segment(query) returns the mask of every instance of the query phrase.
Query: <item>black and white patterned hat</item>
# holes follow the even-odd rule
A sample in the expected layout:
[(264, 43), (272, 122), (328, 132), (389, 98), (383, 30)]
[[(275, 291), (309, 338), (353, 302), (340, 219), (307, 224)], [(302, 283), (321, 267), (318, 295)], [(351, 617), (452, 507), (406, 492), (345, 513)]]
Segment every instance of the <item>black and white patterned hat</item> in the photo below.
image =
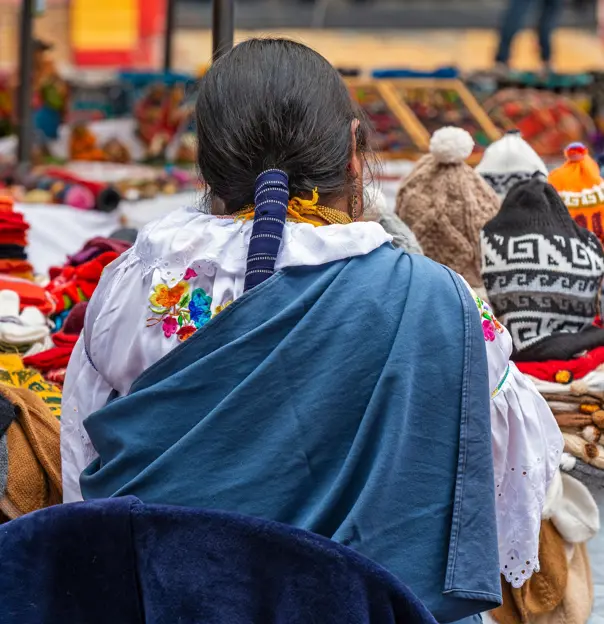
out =
[[(578, 352), (604, 343), (604, 329), (592, 335), (591, 328), (595, 318), (599, 313), (599, 297), (604, 271), (604, 252), (596, 236), (575, 223), (555, 189), (538, 173), (530, 179), (517, 184), (510, 190), (497, 215), (485, 225), (481, 233), (482, 274), (489, 302), (498, 318), (509, 330), (519, 359), (543, 359), (566, 359)], [(553, 354), (542, 348), (549, 341), (563, 346), (557, 358), (544, 357), (544, 353)]]

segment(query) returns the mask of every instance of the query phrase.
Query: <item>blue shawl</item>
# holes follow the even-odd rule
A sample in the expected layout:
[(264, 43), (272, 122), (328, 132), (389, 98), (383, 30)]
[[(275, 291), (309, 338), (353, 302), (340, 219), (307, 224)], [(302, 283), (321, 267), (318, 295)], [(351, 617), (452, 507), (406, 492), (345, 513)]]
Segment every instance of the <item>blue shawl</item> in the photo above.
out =
[(84, 422), (99, 457), (80, 477), (86, 499), (134, 494), (143, 501), (231, 511), (297, 526), (349, 546), (387, 568), (410, 587), (441, 622), (451, 622), (499, 605), (501, 597), (497, 547), (486, 350), (476, 305), (458, 275), (420, 256), (409, 256), (386, 245), (365, 256), (316, 267), (293, 267), (279, 272), (244, 295), (136, 380), (127, 396), (112, 401)]

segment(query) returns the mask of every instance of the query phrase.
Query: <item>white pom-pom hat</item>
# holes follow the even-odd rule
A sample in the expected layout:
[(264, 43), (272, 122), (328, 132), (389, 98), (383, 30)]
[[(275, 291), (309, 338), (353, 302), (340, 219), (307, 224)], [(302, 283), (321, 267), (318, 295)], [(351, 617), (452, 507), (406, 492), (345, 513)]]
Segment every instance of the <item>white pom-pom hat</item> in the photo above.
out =
[(444, 127), (433, 134), (430, 143), (430, 152), (417, 163), (409, 176), (402, 180), (397, 197), (396, 211), (398, 216), (407, 223), (416, 236), (426, 255), (439, 263), (447, 265), (461, 275), (476, 289), (482, 289), (480, 245), (480, 229), (499, 212), (500, 203), (496, 194), (465, 160), (472, 154), (474, 142), (468, 131), (454, 127)]
[(430, 152), (439, 163), (448, 164), (458, 164), (463, 162), (471, 155), (474, 148), (474, 141), (471, 135), (465, 129), (451, 126), (440, 128), (435, 132), (431, 138), (430, 143)]
[(528, 179), (538, 172), (547, 177), (549, 171), (543, 161), (535, 151), (522, 137), (519, 131), (510, 131), (500, 139), (489, 146), (486, 150), (481, 161), (476, 168), (477, 172), (481, 174), (488, 183), (502, 199), (506, 196), (511, 187), (520, 181)]

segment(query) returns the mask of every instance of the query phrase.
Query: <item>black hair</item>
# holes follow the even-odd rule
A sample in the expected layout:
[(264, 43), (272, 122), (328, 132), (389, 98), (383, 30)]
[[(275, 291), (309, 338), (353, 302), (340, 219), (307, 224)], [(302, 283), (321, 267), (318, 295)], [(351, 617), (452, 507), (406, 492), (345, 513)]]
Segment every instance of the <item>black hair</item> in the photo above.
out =
[(317, 186), (322, 201), (343, 197), (350, 193), (353, 182), (347, 167), (352, 155), (351, 123), (356, 118), (361, 122), (356, 134), (357, 150), (363, 154), (367, 151), (369, 127), (358, 105), (352, 100), (348, 89), (336, 69), (318, 53), (299, 43), (283, 39), (251, 39), (238, 45), (215, 62), (200, 81), (196, 107), (198, 147), (198, 164), (202, 178), (209, 185), (212, 195), (223, 201), (227, 214), (253, 203), (255, 178), (270, 167), (284, 170), (289, 176), (290, 196), (306, 196)]

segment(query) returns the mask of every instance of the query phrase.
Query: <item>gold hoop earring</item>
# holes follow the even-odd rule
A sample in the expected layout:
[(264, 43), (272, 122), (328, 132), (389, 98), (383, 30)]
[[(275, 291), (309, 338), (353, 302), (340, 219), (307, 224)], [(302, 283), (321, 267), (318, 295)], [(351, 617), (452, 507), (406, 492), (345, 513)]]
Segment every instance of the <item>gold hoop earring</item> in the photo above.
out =
[(349, 207), (351, 211), (352, 220), (356, 222), (358, 217), (358, 211), (359, 197), (356, 192), (351, 195)]

